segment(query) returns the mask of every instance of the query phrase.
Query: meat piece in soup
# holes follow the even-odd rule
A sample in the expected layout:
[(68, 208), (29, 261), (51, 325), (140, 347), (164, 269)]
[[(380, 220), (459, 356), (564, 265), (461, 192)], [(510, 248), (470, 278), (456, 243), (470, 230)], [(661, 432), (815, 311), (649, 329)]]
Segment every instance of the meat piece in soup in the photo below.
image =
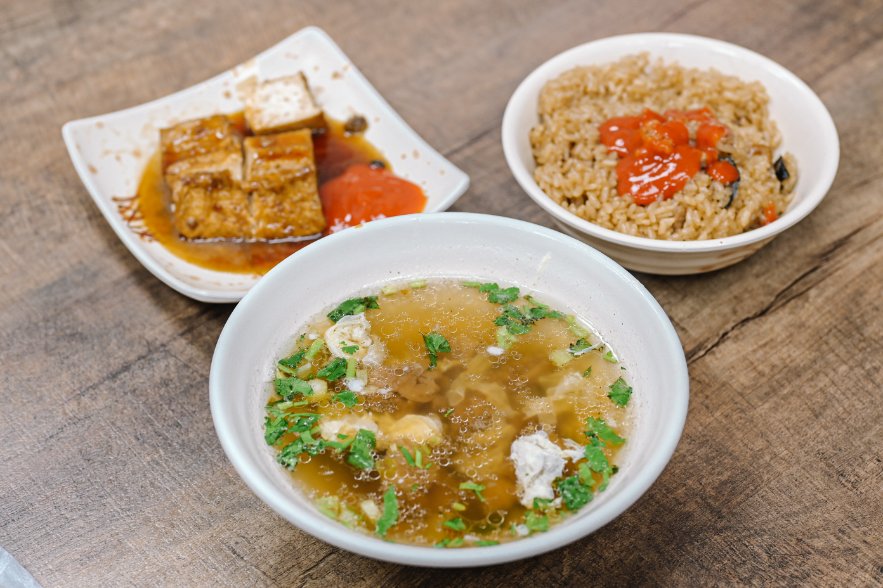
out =
[(596, 493), (603, 491), (618, 468), (614, 464), (630, 422), (628, 406), (632, 391), (618, 358), (586, 324), (513, 288), (490, 283), (442, 281), (420, 282), (386, 287), (377, 295), (349, 299), (307, 324), (290, 353), (278, 361), (266, 412), (265, 440), (276, 449), (277, 461), (291, 471), (292, 478), (323, 513), (345, 525), (397, 542), (438, 547), (488, 546), (542, 532), (586, 505)]

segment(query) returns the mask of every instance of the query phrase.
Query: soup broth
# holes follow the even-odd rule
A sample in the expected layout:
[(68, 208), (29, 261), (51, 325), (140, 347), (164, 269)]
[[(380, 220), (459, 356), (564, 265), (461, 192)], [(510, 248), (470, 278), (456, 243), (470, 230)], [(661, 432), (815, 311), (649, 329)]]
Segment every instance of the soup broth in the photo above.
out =
[(297, 484), (325, 514), (346, 525), (399, 543), (445, 547), (494, 545), (545, 530), (588, 503), (616, 471), (615, 458), (628, 433), (630, 388), (618, 358), (588, 326), (512, 287), (457, 281), (416, 282), (386, 287), (376, 296), (349, 299), (305, 327), (290, 354), (279, 360), (267, 407), (264, 436)]

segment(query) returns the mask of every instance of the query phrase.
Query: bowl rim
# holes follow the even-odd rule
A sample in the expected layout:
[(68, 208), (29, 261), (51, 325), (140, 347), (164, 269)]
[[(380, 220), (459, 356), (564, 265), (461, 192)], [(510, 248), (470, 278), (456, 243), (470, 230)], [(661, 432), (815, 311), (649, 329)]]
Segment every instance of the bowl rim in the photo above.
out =
[[(647, 32), (605, 37), (570, 48), (548, 59), (524, 78), (508, 101), (502, 120), (501, 138), (505, 159), (517, 182), (530, 198), (559, 222), (590, 236), (629, 248), (657, 252), (721, 252), (768, 240), (796, 224), (812, 212), (824, 198), (832, 185), (838, 169), (840, 154), (839, 137), (832, 116), (816, 93), (802, 80), (788, 69), (767, 57), (739, 45), (703, 36), (674, 33)], [(634, 45), (633, 52), (656, 49), (672, 43), (685, 44), (706, 50), (710, 49), (755, 64), (787, 82), (799, 97), (815, 114), (817, 126), (829, 145), (829, 156), (825, 158), (820, 181), (810, 187), (804, 198), (772, 223), (737, 235), (714, 239), (685, 241), (669, 241), (629, 235), (605, 228), (579, 217), (553, 201), (537, 184), (517, 154), (517, 145), (520, 139), (515, 122), (517, 116), (527, 108), (536, 109), (536, 104), (527, 100), (534, 87), (538, 87), (576, 65), (569, 63), (574, 57), (586, 55), (586, 64), (605, 62), (587, 56), (609, 45), (627, 44)]]
[[(384, 219), (333, 234), (303, 250), (303, 255), (289, 257), (267, 273), (246, 295), (232, 312), (220, 335), (213, 355), (209, 380), (210, 407), (215, 429), (225, 453), (242, 479), (260, 499), (285, 519), (309, 534), (337, 547), (374, 559), (403, 564), (430, 567), (466, 567), (497, 564), (530, 557), (556, 549), (591, 534), (621, 514), (642, 496), (658, 478), (672, 457), (685, 425), (689, 396), (689, 379), (686, 360), (679, 338), (665, 311), (641, 283), (613, 260), (579, 240), (554, 230), (516, 219), (473, 213), (446, 212), (436, 214), (408, 215)], [(620, 488), (598, 510), (566, 526), (556, 526), (547, 532), (497, 546), (460, 548), (452, 550), (389, 543), (334, 523), (319, 513), (295, 505), (266, 478), (247, 456), (246, 445), (235, 436), (232, 423), (235, 410), (226, 408), (220, 367), (235, 347), (236, 333), (265, 293), (284, 285), (290, 273), (309, 256), (323, 256), (324, 250), (340, 241), (360, 239), (359, 235), (385, 231), (413, 223), (425, 225), (436, 224), (449, 227), (453, 223), (502, 226), (515, 232), (530, 233), (555, 241), (565, 248), (578, 249), (634, 290), (655, 316), (660, 327), (659, 335), (678, 360), (673, 367), (668, 387), (673, 391), (671, 401), (673, 417), (665, 423), (659, 435), (660, 440), (637, 477), (631, 483)]]

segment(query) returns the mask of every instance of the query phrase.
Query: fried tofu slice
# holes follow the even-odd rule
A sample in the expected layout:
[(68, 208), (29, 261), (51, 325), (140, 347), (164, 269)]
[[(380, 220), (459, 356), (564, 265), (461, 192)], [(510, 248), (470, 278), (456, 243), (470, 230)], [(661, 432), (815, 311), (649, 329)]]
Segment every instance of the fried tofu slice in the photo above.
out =
[(180, 176), (195, 172), (228, 171), (235, 180), (242, 180), (242, 138), (229, 118), (223, 115), (214, 116), (186, 121), (160, 131), (161, 141), (163, 172), (170, 184)]
[(256, 134), (271, 134), (307, 128), (323, 128), (325, 124), (323, 112), (314, 99), (305, 76), (299, 71), (296, 75), (283, 77), (259, 83), (246, 99), (245, 116), (249, 128)]
[(170, 189), (174, 208), (174, 221), (179, 234), (188, 239), (249, 239), (253, 232), (247, 192), (242, 188), (242, 138), (228, 118), (222, 114), (186, 122), (161, 130), (162, 165), (165, 179)]
[(250, 137), (245, 140), (245, 177), (244, 184), (250, 196), (253, 222), (253, 235), (256, 239), (271, 240), (318, 234), (326, 227), (318, 192), (317, 173), (310, 130), (304, 129), (284, 133)]
[(198, 172), (182, 176), (172, 193), (175, 204), (175, 226), (181, 236), (190, 239), (248, 239), (252, 237), (253, 224), (250, 214), (248, 196), (242, 188), (241, 182), (231, 177), (229, 171), (221, 172)]

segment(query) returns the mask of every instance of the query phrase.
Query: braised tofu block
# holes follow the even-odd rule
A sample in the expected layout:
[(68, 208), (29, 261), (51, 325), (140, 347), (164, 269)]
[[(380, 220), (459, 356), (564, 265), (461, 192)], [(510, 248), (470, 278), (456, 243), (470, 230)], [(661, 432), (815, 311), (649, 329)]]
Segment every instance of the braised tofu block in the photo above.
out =
[(180, 176), (195, 172), (228, 171), (235, 180), (242, 180), (242, 138), (228, 117), (221, 114), (209, 117), (182, 122), (172, 127), (160, 130), (163, 172), (170, 185)]
[(298, 74), (266, 81), (259, 83), (246, 99), (245, 116), (249, 128), (256, 134), (270, 134), (306, 128), (321, 128), (325, 126), (322, 110), (317, 104), (310, 90), (305, 76), (300, 71)]
[(253, 223), (253, 236), (257, 239), (280, 239), (317, 234), (326, 227), (318, 192), (317, 173), (310, 130), (303, 129), (279, 134), (249, 137), (245, 141), (245, 177), (244, 184), (249, 193)]
[(246, 239), (251, 237), (253, 224), (250, 216), (248, 195), (243, 189), (240, 181), (231, 177), (228, 171), (198, 172), (181, 176), (172, 193), (175, 206), (174, 222), (179, 234), (188, 239)]
[(211, 117), (184, 122), (161, 131), (162, 164), (165, 179), (170, 189), (174, 210), (174, 221), (180, 235), (190, 239), (250, 238), (252, 231), (247, 193), (242, 189), (242, 139), (229, 119), (221, 114)]

